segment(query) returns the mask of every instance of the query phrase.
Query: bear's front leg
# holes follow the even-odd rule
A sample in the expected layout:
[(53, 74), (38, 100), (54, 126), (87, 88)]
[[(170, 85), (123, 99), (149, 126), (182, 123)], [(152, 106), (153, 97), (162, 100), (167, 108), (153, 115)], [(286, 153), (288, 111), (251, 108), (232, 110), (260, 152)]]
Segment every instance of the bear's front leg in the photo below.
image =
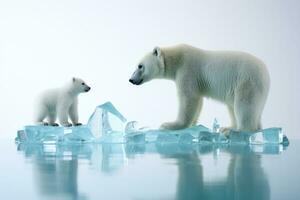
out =
[(72, 125), (72, 124), (68, 122), (68, 111), (70, 106), (67, 104), (63, 102), (59, 104), (57, 108), (58, 116), (60, 125), (67, 127), (73, 126)]
[(82, 125), (82, 124), (78, 122), (78, 104), (76, 99), (73, 104), (71, 106), (69, 110), (69, 116), (74, 126), (78, 126)]
[(232, 129), (236, 129), (236, 121), (233, 107), (231, 105), (227, 105), (228, 110), (231, 121), (231, 126), (226, 127), (222, 127), (220, 128), (220, 132), (227, 136), (228, 136), (230, 132)]
[[(176, 130), (185, 128), (190, 127), (190, 126), (195, 124), (196, 122), (202, 106), (202, 98), (199, 93), (198, 93), (196, 88), (190, 87), (189, 86), (185, 84), (181, 85), (177, 88), (178, 92), (179, 102), (179, 110), (177, 120), (173, 122), (168, 122), (161, 125), (162, 130), (163, 129)], [(186, 87), (188, 88), (183, 88)]]

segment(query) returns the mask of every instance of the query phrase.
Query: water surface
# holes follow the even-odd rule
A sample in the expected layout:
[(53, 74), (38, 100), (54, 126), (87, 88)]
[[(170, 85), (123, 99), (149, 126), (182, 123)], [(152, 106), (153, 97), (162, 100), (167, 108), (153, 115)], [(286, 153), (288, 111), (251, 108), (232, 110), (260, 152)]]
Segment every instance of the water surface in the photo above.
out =
[(300, 141), (292, 141), (289, 147), (285, 149), (281, 146), (243, 146), (239, 145), (231, 146), (203, 145), (155, 144), (126, 145), (122, 144), (90, 145), (92, 144), (66, 146), (44, 145), (17, 145), (10, 141), (1, 141), (0, 149), (2, 154), (0, 172), (0, 199), (29, 199), (33, 200), (50, 199), (120, 199), (125, 200), (129, 199), (138, 200), (147, 199), (151, 200), (158, 199), (164, 199), (168, 200), (175, 199), (181, 200), (198, 199), (218, 199), (227, 200), (231, 199), (256, 200), (283, 199), (300, 200), (300, 161), (298, 152), (300, 152)]

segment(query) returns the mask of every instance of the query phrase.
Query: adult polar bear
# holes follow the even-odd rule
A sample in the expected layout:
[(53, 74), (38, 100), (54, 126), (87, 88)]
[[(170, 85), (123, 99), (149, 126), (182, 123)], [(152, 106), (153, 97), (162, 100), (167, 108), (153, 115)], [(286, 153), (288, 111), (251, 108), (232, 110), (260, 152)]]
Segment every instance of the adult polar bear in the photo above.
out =
[(147, 54), (141, 61), (129, 81), (137, 86), (156, 78), (168, 79), (175, 81), (177, 89), (179, 101), (179, 109), (178, 116), (176, 121), (162, 124), (161, 128), (174, 130), (188, 127), (192, 125), (196, 124), (203, 102), (203, 97), (209, 97), (223, 102), (227, 105), (231, 119), (231, 126), (227, 128), (222, 128), (223, 133), (231, 129), (242, 131), (253, 131), (261, 129), (261, 116), (268, 94), (270, 81), (268, 72), (263, 62), (257, 58), (249, 54), (241, 52), (225, 51), (209, 51), (196, 48), (185, 44), (164, 48), (156, 47), (152, 52)]

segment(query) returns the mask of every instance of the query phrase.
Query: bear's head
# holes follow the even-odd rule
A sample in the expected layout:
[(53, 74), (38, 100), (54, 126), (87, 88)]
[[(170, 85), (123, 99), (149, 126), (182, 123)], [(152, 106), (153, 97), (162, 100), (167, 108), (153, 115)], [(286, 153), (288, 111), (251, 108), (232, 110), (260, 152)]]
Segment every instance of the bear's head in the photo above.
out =
[(140, 85), (153, 79), (158, 78), (162, 78), (164, 74), (164, 67), (165, 69), (164, 62), (163, 53), (159, 47), (155, 47), (153, 51), (145, 55), (141, 61), (139, 63), (136, 69), (129, 80), (132, 84), (139, 85)]
[(71, 86), (71, 90), (76, 93), (80, 93), (87, 92), (92, 88), (86, 84), (82, 79), (73, 77), (72, 79)]

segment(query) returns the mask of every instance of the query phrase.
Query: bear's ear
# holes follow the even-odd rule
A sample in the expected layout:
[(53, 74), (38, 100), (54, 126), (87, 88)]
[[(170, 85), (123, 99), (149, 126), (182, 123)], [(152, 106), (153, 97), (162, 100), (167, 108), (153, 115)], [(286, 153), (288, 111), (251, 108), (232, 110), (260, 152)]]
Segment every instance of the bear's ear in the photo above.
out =
[(161, 55), (161, 49), (159, 47), (155, 47), (153, 50), (153, 55), (157, 56), (158, 57), (162, 56)]

